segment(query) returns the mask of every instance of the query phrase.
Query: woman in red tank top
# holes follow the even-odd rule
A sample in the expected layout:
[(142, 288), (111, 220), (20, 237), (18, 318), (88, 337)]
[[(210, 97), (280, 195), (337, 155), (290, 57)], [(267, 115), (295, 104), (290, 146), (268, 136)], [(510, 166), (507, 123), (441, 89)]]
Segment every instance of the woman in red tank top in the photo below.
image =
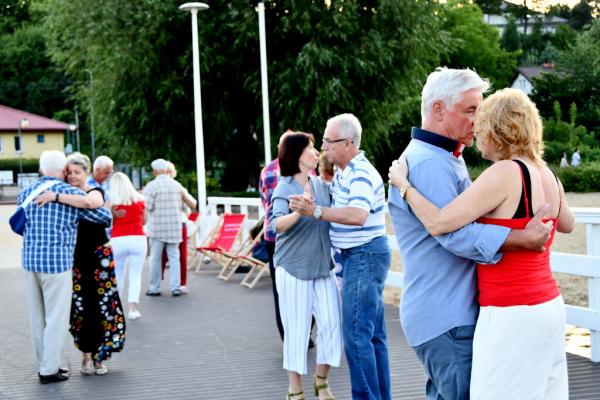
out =
[(533, 217), (533, 210), (540, 210), (544, 205), (545, 221), (552, 224), (551, 235), (543, 250), (538, 252), (521, 250), (505, 251), (497, 265), (477, 265), (480, 311), (473, 342), (473, 362), (471, 376), (471, 399), (568, 399), (568, 388), (564, 338), (565, 314), (563, 301), (549, 264), (551, 245), (556, 231), (568, 233), (573, 229), (574, 217), (567, 204), (562, 186), (542, 159), (542, 122), (535, 104), (523, 93), (514, 89), (503, 89), (485, 99), (478, 108), (474, 125), (478, 148), (484, 158), (493, 162), (470, 187), (449, 204), (440, 209), (423, 197), (408, 181), (408, 167), (402, 158), (390, 168), (390, 183), (401, 188), (411, 209), (431, 234), (435, 236), (452, 232), (471, 222), (501, 225), (522, 230)]

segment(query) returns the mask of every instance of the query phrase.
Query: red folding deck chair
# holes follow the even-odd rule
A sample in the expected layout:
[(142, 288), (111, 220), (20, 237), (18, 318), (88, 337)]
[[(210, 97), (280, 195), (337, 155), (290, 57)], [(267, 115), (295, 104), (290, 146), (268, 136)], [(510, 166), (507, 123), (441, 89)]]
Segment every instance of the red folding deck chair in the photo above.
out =
[[(229, 262), (236, 254), (233, 250), (236, 241), (241, 242), (242, 232), (242, 228), (246, 218), (246, 214), (222, 214), (221, 221), (217, 226), (209, 238), (209, 243), (204, 246), (197, 247), (196, 251), (208, 257), (222, 266)], [(195, 272), (199, 271), (201, 265), (201, 261), (196, 267)]]
[(228, 281), (241, 265), (246, 265), (253, 266), (257, 263), (261, 263), (261, 261), (252, 257), (252, 253), (255, 246), (262, 240), (263, 234), (263, 230), (262, 228), (253, 240), (250, 235), (242, 245), (239, 251), (235, 256), (231, 258), (229, 262), (224, 265), (220, 272), (218, 278)]

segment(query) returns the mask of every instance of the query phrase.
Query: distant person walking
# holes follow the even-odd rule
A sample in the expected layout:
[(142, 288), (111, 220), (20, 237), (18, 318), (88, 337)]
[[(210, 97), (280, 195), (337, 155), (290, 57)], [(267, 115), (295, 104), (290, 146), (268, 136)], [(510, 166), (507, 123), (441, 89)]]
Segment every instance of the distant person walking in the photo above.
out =
[(566, 153), (563, 153), (563, 157), (561, 159), (560, 164), (560, 168), (565, 168), (569, 167), (569, 164)]
[(581, 157), (578, 149), (576, 149), (571, 158), (571, 166), (576, 167), (580, 165), (581, 163)]
[(147, 252), (147, 241), (143, 226), (145, 222), (145, 204), (143, 195), (136, 191), (128, 177), (120, 172), (116, 172), (110, 179), (111, 194), (110, 192), (111, 206), (114, 214), (123, 216), (114, 218), (111, 242), (113, 248), (115, 263), (115, 270), (118, 287), (121, 294), (124, 292), (126, 276), (128, 279), (128, 319), (133, 320), (141, 318), (141, 314), (138, 307), (141, 288), (142, 270)]
[[(144, 195), (148, 214), (147, 235), (150, 239), (150, 268), (149, 287), (145, 295), (152, 296), (160, 296), (162, 251), (166, 248), (169, 264), (169, 276), (171, 293), (174, 297), (182, 294), (180, 287), (180, 267), (179, 244), (182, 240), (181, 229), (181, 217), (182, 201), (187, 198), (187, 190), (169, 176), (167, 162), (163, 159), (156, 159), (151, 164), (155, 178), (144, 188)], [(195, 201), (188, 204), (192, 209), (196, 207)]]
[(78, 223), (82, 220), (104, 225), (110, 224), (110, 213), (104, 208), (92, 209), (78, 209), (61, 203), (61, 196), (69, 194), (85, 195), (84, 192), (64, 182), (66, 158), (62, 152), (53, 150), (43, 152), (40, 158), (40, 169), (43, 176), (37, 182), (26, 188), (19, 194), (18, 203), (22, 203), (32, 191), (49, 180), (57, 181), (51, 189), (54, 193), (54, 201), (44, 207), (27, 207), (25, 211), (27, 219), (23, 236), (22, 258), (26, 281), (26, 289), (31, 329), (31, 337), (36, 359), (40, 383), (45, 384), (63, 381), (69, 377), (66, 369), (59, 367), (62, 346), (68, 325), (71, 305), (73, 254), (75, 246)]
[[(187, 206), (193, 204), (197, 205), (197, 201), (186, 191), (183, 191), (182, 198), (183, 202), (181, 211), (182, 233), (182, 241), (179, 245), (180, 263), (180, 289), (183, 295), (188, 293), (187, 282), (187, 241), (188, 235), (187, 224), (189, 209), (195, 210), (196, 206), (192, 207)], [(171, 178), (175, 179), (177, 175), (177, 171), (174, 164), (170, 161), (166, 161), (168, 174)], [(163, 278), (168, 259), (166, 251), (163, 251), (162, 260), (161, 278)]]

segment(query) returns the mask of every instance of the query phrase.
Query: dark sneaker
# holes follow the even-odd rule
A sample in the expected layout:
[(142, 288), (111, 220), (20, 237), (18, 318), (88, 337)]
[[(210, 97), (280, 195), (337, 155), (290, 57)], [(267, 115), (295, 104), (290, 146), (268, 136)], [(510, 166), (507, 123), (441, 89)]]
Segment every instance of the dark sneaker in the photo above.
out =
[(182, 293), (180, 289), (176, 289), (172, 291), (172, 296), (177, 297), (177, 296), (181, 296)]
[(159, 296), (162, 294), (159, 292), (153, 292), (149, 290), (147, 290), (145, 294), (148, 296), (152, 296), (157, 297), (155, 296)]
[(39, 375), (39, 380), (41, 384), (47, 384), (59, 382), (69, 379), (69, 377), (67, 374), (63, 374), (59, 372), (56, 373), (51, 375)]

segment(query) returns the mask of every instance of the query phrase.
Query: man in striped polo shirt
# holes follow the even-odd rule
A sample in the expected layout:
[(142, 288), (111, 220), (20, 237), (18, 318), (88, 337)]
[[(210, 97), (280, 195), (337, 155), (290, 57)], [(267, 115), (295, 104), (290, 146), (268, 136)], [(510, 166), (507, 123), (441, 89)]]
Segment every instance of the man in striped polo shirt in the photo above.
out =
[(315, 206), (306, 196), (290, 196), (290, 209), (305, 215), (331, 222), (330, 234), (332, 245), (341, 249), (343, 270), (342, 307), (344, 344), (350, 372), (353, 399), (391, 400), (390, 378), (386, 332), (384, 316), (383, 289), (390, 263), (390, 251), (386, 235), (385, 214), (385, 195), (383, 181), (380, 175), (359, 149), (362, 130), (359, 120), (353, 114), (342, 114), (328, 120), (323, 139), (322, 149), (329, 161), (336, 165), (337, 169), (331, 186), (332, 208)]

